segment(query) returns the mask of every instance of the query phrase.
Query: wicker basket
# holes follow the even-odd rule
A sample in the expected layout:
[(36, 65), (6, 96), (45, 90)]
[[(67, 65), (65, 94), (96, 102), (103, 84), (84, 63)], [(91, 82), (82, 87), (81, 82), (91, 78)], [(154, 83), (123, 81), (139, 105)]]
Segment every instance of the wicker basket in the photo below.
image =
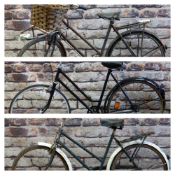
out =
[(65, 5), (39, 5), (35, 4), (37, 5), (31, 5), (31, 15), (30, 24), (31, 24), (40, 28), (46, 31), (52, 30), (57, 28), (60, 29), (63, 24), (63, 19), (65, 19), (66, 15), (67, 12), (70, 7)]

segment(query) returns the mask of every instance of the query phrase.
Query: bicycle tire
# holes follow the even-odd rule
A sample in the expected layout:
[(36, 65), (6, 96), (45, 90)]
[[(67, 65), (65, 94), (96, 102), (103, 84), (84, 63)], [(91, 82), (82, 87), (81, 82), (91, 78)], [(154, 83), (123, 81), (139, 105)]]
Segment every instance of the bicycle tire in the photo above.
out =
[[(134, 152), (135, 149), (140, 147), (140, 148), (134, 159), (134, 161), (139, 167), (142, 171), (147, 170), (147, 171), (149, 170), (153, 171), (154, 170), (169, 170), (169, 165), (168, 165), (166, 160), (162, 153), (154, 147), (143, 143), (143, 145), (137, 144), (135, 144), (125, 147), (125, 150), (129, 153), (130, 157)], [(131, 163), (129, 159), (126, 155), (122, 149), (114, 158), (112, 161), (111, 167), (111, 170), (138, 170), (137, 167), (134, 166), (133, 163)]]
[[(43, 146), (36, 145), (25, 149), (19, 153), (17, 157), (15, 159), (12, 166), (12, 170), (23, 171), (23, 170), (27, 171), (32, 170), (36, 171), (40, 170), (44, 170), (44, 169), (47, 165), (48, 164), (50, 159), (50, 155), (49, 152), (50, 148)], [(62, 156), (61, 156), (57, 151), (53, 161), (51, 165), (48, 169), (49, 171), (60, 170), (69, 170), (68, 166), (66, 162)]]
[[(9, 112), (10, 113), (16, 113), (20, 114), (27, 113), (39, 113), (40, 115), (41, 111), (40, 110), (47, 104), (50, 94), (48, 85), (32, 85), (34, 86), (30, 86), (22, 90), (18, 93), (16, 95), (13, 99), (10, 105)], [(55, 89), (55, 90), (51, 103), (49, 107), (45, 112), (46, 113), (71, 113), (70, 107), (69, 103), (67, 99), (59, 90)]]
[(53, 50), (53, 45), (54, 47), (53, 43), (50, 48), (50, 52), (47, 53), (47, 55), (45, 54), (49, 47), (49, 44), (51, 40), (51, 36), (41, 36), (43, 37), (39, 37), (33, 40), (32, 40), (23, 47), (18, 54), (17, 57), (66, 57), (66, 53), (64, 47), (61, 42), (58, 42), (58, 39), (55, 46), (54, 53)]
[[(148, 31), (145, 30), (144, 32), (143, 41), (143, 45), (142, 54), (141, 52), (141, 47), (142, 43), (140, 40), (138, 43), (138, 37), (139, 35), (142, 40), (143, 30), (137, 29), (139, 30), (130, 30), (123, 33), (121, 35), (134, 52), (137, 57), (147, 57), (149, 56), (145, 54), (151, 51), (149, 50), (153, 50), (154, 51), (155, 48), (158, 48), (156, 52), (151, 52), (155, 54), (153, 55), (150, 55), (150, 57), (165, 57), (165, 49), (163, 45), (159, 39), (153, 34)], [(121, 38), (122, 37), (116, 37), (112, 42), (109, 47), (106, 53), (107, 56), (110, 57), (132, 57), (131, 53), (129, 51), (124, 44)], [(140, 50), (140, 52), (137, 53), (137, 47), (139, 44), (138, 51)]]
[[(164, 112), (164, 101), (158, 89), (152, 84), (146, 81), (140, 80), (132, 80), (121, 85), (123, 89), (131, 101), (138, 109), (137, 113), (162, 113)], [(110, 93), (108, 97), (107, 104), (106, 103), (107, 113), (136, 113), (132, 108), (131, 105), (119, 86), (115, 86)]]

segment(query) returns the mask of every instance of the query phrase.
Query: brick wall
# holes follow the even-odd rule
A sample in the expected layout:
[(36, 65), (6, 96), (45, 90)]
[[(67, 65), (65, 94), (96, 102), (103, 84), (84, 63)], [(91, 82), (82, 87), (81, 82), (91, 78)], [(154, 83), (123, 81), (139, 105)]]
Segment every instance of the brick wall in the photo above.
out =
[[(5, 121), (5, 169), (8, 170), (11, 168), (15, 156), (17, 156), (20, 151), (27, 147), (31, 145), (37, 144), (37, 142), (47, 142), (52, 143), (56, 134), (57, 129), (60, 124), (61, 120), (57, 118), (29, 118), (25, 119), (21, 118), (6, 118)], [(109, 140), (109, 137), (112, 132), (112, 130), (106, 127), (100, 126), (100, 119), (94, 118), (89, 119), (87, 118), (72, 118), (70, 119), (66, 119), (66, 123), (64, 128), (64, 132), (80, 143), (98, 156), (103, 158), (105, 148)], [(123, 130), (117, 130), (115, 134), (118, 139), (121, 140), (128, 138), (128, 137), (138, 135), (147, 132), (154, 131), (156, 134), (149, 136), (146, 140), (156, 144), (168, 155), (171, 157), (170, 152), (171, 143), (170, 134), (170, 119), (158, 118), (125, 118), (125, 126)], [(87, 165), (91, 167), (98, 166), (99, 162), (94, 158), (79, 148), (74, 144), (65, 138), (62, 138), (63, 143), (68, 147), (82, 159)], [(80, 163), (74, 159), (67, 153), (73, 166), (74, 170), (80, 170), (82, 167)], [(107, 156), (107, 160), (112, 153), (117, 147), (116, 143), (113, 142), (111, 147)], [(63, 149), (64, 153), (66, 151)]]
[[(120, 26), (127, 23), (131, 23), (135, 22), (139, 19), (150, 19), (153, 21), (146, 25), (146, 29), (158, 35), (159, 38), (163, 40), (168, 47), (167, 51), (166, 56), (170, 56), (170, 47), (171, 24), (170, 5), (165, 4), (161, 4), (141, 5), (132, 4), (122, 5), (115, 4), (111, 5), (86, 5), (89, 9), (88, 11), (84, 11), (83, 15), (84, 19), (81, 19), (81, 15), (75, 11), (70, 10), (68, 13), (68, 16), (70, 20), (70, 25), (74, 28), (81, 34), (91, 43), (98, 49), (100, 49), (102, 45), (108, 27), (109, 21), (97, 18), (96, 13), (103, 12), (112, 12), (117, 9), (121, 9), (121, 20), (117, 22), (116, 26)], [(18, 42), (19, 32), (24, 29), (29, 28), (30, 24), (29, 22), (30, 14), (30, 5), (15, 4), (17, 5), (5, 5), (5, 56), (15, 57), (20, 49), (25, 45), (24, 41)], [(85, 55), (90, 56), (94, 54), (95, 52), (89, 48), (87, 50), (88, 46), (70, 31), (68, 30), (64, 32), (66, 35)], [(67, 52), (68, 56), (78, 56), (69, 46), (65, 45)], [(113, 31), (109, 37), (108, 45), (116, 35)]]
[[(50, 67), (50, 62), (32, 62), (18, 61), (12, 62), (7, 60), (4, 65), (5, 67), (5, 112), (7, 113), (11, 101), (16, 94), (21, 90), (28, 86), (35, 84), (50, 84), (52, 81), (52, 75)], [(107, 68), (106, 68), (99, 62), (63, 62), (62, 68), (71, 79), (88, 95), (91, 95), (93, 99), (99, 99), (106, 75)], [(166, 104), (165, 113), (170, 113), (170, 84), (171, 76), (170, 72), (171, 66), (170, 62), (150, 62), (147, 61), (143, 62), (124, 62), (123, 69), (122, 71), (115, 71), (113, 72), (119, 81), (131, 77), (139, 76), (146, 77), (153, 80), (161, 86), (165, 90), (165, 94)], [(67, 98), (69, 100), (72, 113), (87, 113), (87, 109), (86, 109), (68, 92), (61, 85), (57, 85), (57, 87)], [(68, 87), (72, 89), (82, 99), (90, 105), (83, 95), (77, 92), (75, 88), (62, 77), (62, 80), (67, 83)], [(110, 77), (104, 96), (104, 100), (110, 89), (116, 84)], [(54, 78), (57, 70), (58, 63), (52, 61), (52, 65), (54, 72), (53, 76)]]

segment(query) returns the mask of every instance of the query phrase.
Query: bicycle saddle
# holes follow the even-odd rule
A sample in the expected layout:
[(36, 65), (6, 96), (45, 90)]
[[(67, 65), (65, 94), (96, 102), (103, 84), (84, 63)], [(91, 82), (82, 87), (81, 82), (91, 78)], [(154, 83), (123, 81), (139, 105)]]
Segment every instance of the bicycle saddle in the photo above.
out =
[(113, 120), (109, 119), (101, 119), (100, 122), (102, 126), (106, 126), (111, 128), (114, 129), (122, 129), (124, 125), (124, 120), (123, 119), (117, 120), (115, 120), (111, 119)]
[(110, 69), (115, 68), (120, 68), (123, 64), (123, 62), (101, 62), (103, 66), (107, 67), (108, 68), (112, 68)]
[(104, 18), (109, 19), (113, 18), (117, 20), (120, 20), (120, 15), (121, 11), (119, 10), (114, 12), (108, 13), (100, 13), (96, 14), (101, 18)]

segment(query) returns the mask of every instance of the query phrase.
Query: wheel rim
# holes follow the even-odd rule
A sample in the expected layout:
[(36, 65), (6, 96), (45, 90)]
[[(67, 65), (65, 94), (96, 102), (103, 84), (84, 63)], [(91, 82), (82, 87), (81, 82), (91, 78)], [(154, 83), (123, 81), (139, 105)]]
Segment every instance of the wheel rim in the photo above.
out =
[[(23, 151), (18, 155), (14, 161), (13, 165), (12, 170), (25, 171), (27, 170), (28, 171), (32, 170), (37, 171), (44, 170), (47, 165), (48, 164), (50, 159), (49, 148), (45, 147), (36, 146), (32, 147), (31, 147)], [(51, 165), (48, 169), (49, 171), (68, 170), (68, 166), (63, 157), (56, 153), (56, 154), (53, 161)]]
[[(42, 112), (43, 107), (48, 103), (48, 101), (50, 94), (49, 90), (49, 86), (44, 86), (40, 85), (38, 86), (30, 87), (24, 90), (17, 95), (12, 102), (10, 109), (10, 113), (25, 113), (29, 114), (30, 113), (37, 114), (41, 114)], [(55, 90), (55, 92), (49, 107), (46, 111), (45, 113), (70, 113), (70, 108), (68, 103), (64, 96), (62, 94)]]
[[(122, 87), (125, 92), (133, 104), (138, 108), (138, 112), (136, 113), (163, 113), (163, 102), (162, 98), (160, 94), (154, 86), (148, 83), (144, 82), (140, 82), (134, 81), (136, 82), (131, 82), (124, 85)], [(123, 93), (119, 87), (111, 96), (107, 105), (108, 113), (135, 113), (137, 112), (132, 109), (131, 105), (128, 100)], [(119, 107), (117, 106), (116, 108), (116, 103), (118, 103)]]
[[(59, 57), (66, 56), (64, 55), (62, 49), (61, 51), (57, 42), (55, 46), (55, 49), (53, 44), (50, 44), (50, 40), (48, 38), (48, 40), (44, 38), (40, 38), (42, 39), (34, 40), (34, 41), (29, 43), (25, 46), (24, 47), (19, 53), (18, 56), (21, 57)], [(53, 53), (53, 48), (54, 48), (54, 52)]]
[[(140, 150), (138, 152), (135, 156), (134, 161), (142, 171), (159, 171), (168, 170), (168, 166), (165, 159), (164, 158), (160, 152), (154, 148), (148, 145), (145, 145), (143, 144), (140, 149), (139, 148), (141, 146), (139, 145), (132, 145), (126, 148), (125, 148), (131, 157), (137, 147)], [(138, 170), (129, 160), (124, 151), (120, 151), (115, 157), (111, 166), (111, 170)]]
[[(156, 40), (156, 39), (151, 36), (144, 33), (143, 42), (142, 41), (142, 37), (143, 31), (138, 31), (136, 32), (132, 31), (130, 36), (130, 33), (123, 35), (123, 37), (128, 45), (129, 45), (137, 57), (162, 57), (164, 56), (164, 52), (161, 47), (163, 46)], [(131, 57), (132, 55), (126, 47), (121, 39), (118, 39), (114, 44), (109, 52), (109, 55), (112, 57)]]

